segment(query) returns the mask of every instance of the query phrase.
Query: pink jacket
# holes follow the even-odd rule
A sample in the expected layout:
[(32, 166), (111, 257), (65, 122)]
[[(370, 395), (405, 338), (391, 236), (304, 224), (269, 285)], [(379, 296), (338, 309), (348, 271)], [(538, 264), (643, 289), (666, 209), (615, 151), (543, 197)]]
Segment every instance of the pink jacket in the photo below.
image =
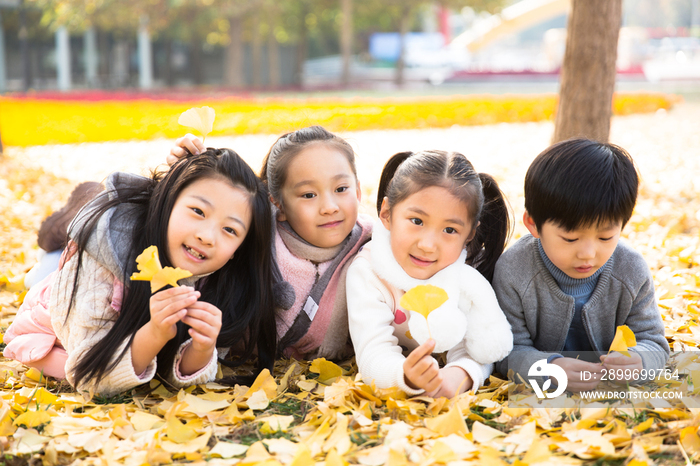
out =
[[(5, 347), (3, 356), (9, 359), (13, 359), (31, 367), (35, 367), (43, 371), (45, 375), (61, 379), (65, 378), (65, 365), (68, 355), (58, 339), (52, 326), (49, 305), (52, 290), (56, 277), (66, 261), (72, 257), (75, 249), (71, 249), (68, 253), (64, 252), (59, 263), (59, 269), (51, 273), (27, 292), (23, 303), (20, 307), (13, 322), (7, 330), (4, 336)], [(113, 284), (113, 289), (111, 307), (117, 311), (120, 311), (123, 292), (123, 284), (116, 277)]]

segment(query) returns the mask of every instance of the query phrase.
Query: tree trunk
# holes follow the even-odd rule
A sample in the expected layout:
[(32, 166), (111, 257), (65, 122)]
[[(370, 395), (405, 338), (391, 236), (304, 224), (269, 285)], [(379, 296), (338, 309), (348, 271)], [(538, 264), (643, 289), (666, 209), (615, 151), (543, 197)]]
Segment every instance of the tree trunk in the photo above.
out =
[(230, 42), (227, 47), (225, 53), (225, 75), (224, 79), (225, 85), (234, 88), (240, 88), (244, 87), (243, 70), (243, 52), (242, 29), (242, 18), (239, 16), (233, 16), (229, 18), (230, 28)]
[(269, 84), (271, 88), (276, 89), (280, 87), (281, 79), (279, 45), (275, 36), (274, 29), (275, 20), (270, 20), (270, 29), (268, 37), (268, 45), (267, 49), (268, 53), (268, 66)]
[(201, 85), (203, 81), (202, 48), (202, 42), (197, 34), (193, 36), (190, 46), (191, 56), (192, 75), (195, 85)]
[(308, 28), (305, 20), (308, 10), (305, 1), (302, 5), (300, 17), (301, 17), (299, 35), (299, 39), (296, 50), (295, 71), (295, 80), (296, 84), (303, 85), (304, 69), (304, 64), (307, 58), (308, 38)]
[(612, 109), (612, 97), (615, 85), (617, 48), (622, 12), (622, 0), (574, 0), (568, 22), (566, 48), (562, 69), (559, 102), (556, 118), (553, 142), (557, 142), (574, 137), (584, 137), (604, 142), (609, 138)]
[(107, 87), (107, 88), (111, 87), (111, 64), (112, 60), (110, 59), (112, 51), (111, 48), (112, 44), (111, 37), (106, 33), (102, 33), (98, 30), (97, 34), (98, 48), (100, 51), (98, 57), (99, 57), (98, 66), (98, 81), (101, 88)]
[(353, 21), (352, 0), (341, 0), (342, 21), (340, 42), (342, 59), (342, 69), (341, 82), (344, 87), (349, 86), (351, 79), (351, 62), (353, 43)]
[(262, 76), (262, 39), (260, 31), (260, 23), (259, 16), (256, 14), (253, 19), (252, 43), (251, 46), (252, 76), (252, 86), (258, 88), (263, 87)]
[(400, 33), (399, 48), (399, 55), (396, 66), (395, 84), (401, 88), (405, 82), (405, 48), (406, 36), (409, 30), (411, 7), (404, 5), (401, 6), (400, 28), (399, 35)]
[(167, 88), (168, 87), (173, 87), (175, 82), (174, 72), (173, 67), (173, 39), (170, 37), (166, 37), (164, 45), (165, 51), (165, 60), (164, 75)]
[(20, 43), (20, 51), (22, 62), (22, 87), (25, 92), (29, 90), (31, 86), (32, 80), (31, 72), (29, 43), (27, 22), (26, 21), (26, 12), (23, 0), (20, 1), (18, 14), (19, 18), (19, 29), (18, 36)]

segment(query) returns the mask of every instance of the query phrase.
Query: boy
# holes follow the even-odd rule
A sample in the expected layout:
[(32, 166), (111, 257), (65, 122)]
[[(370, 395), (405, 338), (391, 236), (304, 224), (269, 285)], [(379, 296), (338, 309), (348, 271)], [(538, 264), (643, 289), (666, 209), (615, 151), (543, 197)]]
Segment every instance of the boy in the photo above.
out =
[[(568, 378), (567, 390), (576, 392), (593, 389), (605, 374), (604, 369), (623, 375), (623, 381), (641, 380), (640, 370), (663, 369), (671, 351), (664, 335), (664, 327), (654, 296), (654, 285), (649, 268), (641, 255), (619, 240), (622, 229), (632, 215), (638, 192), (638, 175), (630, 155), (622, 148), (585, 139), (573, 139), (553, 145), (537, 156), (529, 168), (525, 180), (525, 225), (531, 234), (520, 239), (502, 255), (496, 266), (493, 285), (500, 304), (512, 327), (514, 342), (513, 352), (496, 367), (505, 375), (511, 369), (527, 381), (529, 368), (537, 361), (544, 359), (563, 368)], [(626, 325), (636, 334), (637, 346), (630, 350), (630, 358), (617, 352), (606, 356), (619, 325)]]

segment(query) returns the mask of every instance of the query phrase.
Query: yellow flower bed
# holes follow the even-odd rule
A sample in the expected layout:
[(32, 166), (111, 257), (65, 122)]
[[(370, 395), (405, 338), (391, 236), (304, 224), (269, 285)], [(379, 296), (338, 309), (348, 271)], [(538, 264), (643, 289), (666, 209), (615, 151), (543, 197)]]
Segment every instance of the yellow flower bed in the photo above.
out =
[[(454, 125), (473, 125), (551, 120), (556, 110), (557, 96), (551, 94), (527, 96), (454, 96), (423, 98), (359, 99), (242, 99), (233, 98), (180, 102), (176, 101), (140, 99), (128, 100), (55, 100), (7, 97), (0, 99), (0, 130), (5, 146), (20, 146), (136, 139), (143, 140), (160, 137), (173, 138), (183, 134), (186, 130), (176, 122), (180, 113), (192, 107), (207, 105), (215, 108), (217, 117), (212, 135), (267, 133), (278, 134), (309, 125), (320, 124), (332, 131), (450, 127)], [(618, 115), (668, 109), (677, 101), (677, 97), (661, 94), (620, 94), (615, 96), (613, 105), (614, 113)]]

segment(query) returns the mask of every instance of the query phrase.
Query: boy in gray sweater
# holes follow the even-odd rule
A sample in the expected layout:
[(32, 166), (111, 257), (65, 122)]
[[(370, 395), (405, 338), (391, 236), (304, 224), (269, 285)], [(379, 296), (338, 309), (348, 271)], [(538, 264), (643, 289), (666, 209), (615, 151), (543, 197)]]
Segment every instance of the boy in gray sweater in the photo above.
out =
[[(514, 345), (511, 354), (497, 365), (498, 371), (506, 375), (510, 369), (527, 381), (531, 365), (543, 359), (564, 369), (568, 378), (568, 390), (576, 392), (593, 389), (606, 374), (613, 370), (615, 379), (624, 382), (647, 378), (644, 374), (664, 367), (670, 352), (664, 333), (664, 327), (654, 295), (654, 285), (649, 268), (642, 256), (620, 240), (621, 230), (630, 218), (636, 202), (639, 178), (632, 159), (623, 148), (585, 139), (573, 139), (553, 145), (537, 156), (528, 169), (525, 180), (525, 212), (523, 221), (531, 234), (520, 239), (501, 256), (496, 266), (493, 285), (501, 307), (512, 326)], [(626, 325), (636, 334), (637, 344), (630, 352), (630, 357), (617, 353), (607, 354), (619, 325)]]

